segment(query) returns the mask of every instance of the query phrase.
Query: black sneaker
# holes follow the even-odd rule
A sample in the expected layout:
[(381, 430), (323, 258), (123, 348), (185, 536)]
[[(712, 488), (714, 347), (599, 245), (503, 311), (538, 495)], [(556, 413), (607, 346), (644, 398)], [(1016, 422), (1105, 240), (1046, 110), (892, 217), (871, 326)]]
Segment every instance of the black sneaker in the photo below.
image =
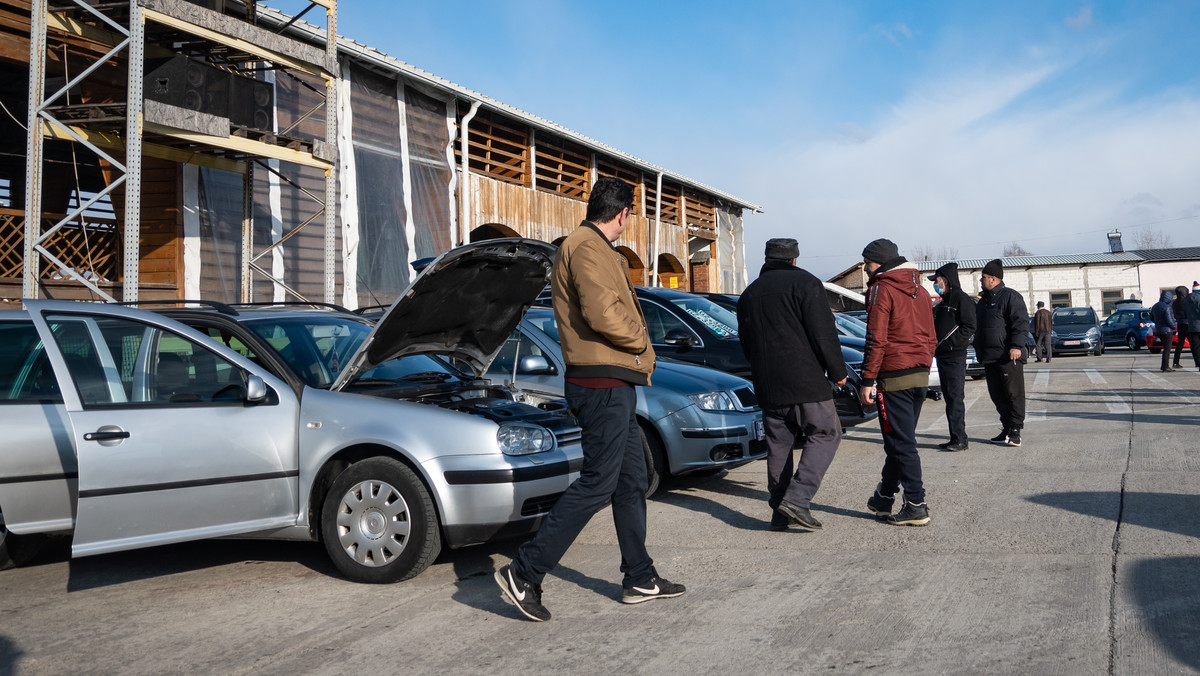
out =
[(944, 442), (937, 445), (939, 449), (945, 450), (954, 443), (950, 441), (946, 441), (948, 442)]
[(945, 445), (947, 446), (942, 447), (947, 451), (952, 452), (956, 452), (968, 450), (969, 446), (967, 442), (956, 442)]
[(1006, 441), (1006, 445), (1012, 447), (1017, 447), (1021, 446), (1021, 441), (1020, 430), (1013, 430), (1009, 432), (1008, 437)]
[(770, 524), (770, 531), (786, 531), (791, 524), (791, 519), (777, 510), (778, 509), (773, 509)]
[(527, 617), (535, 621), (546, 621), (551, 619), (551, 614), (541, 603), (542, 590), (540, 585), (534, 585), (522, 579), (513, 569), (511, 564), (507, 564), (495, 572), (494, 579), (504, 593), (518, 608)]
[(877, 486), (874, 494), (868, 499), (867, 504), (868, 510), (872, 512), (878, 519), (887, 519), (891, 513), (895, 500), (894, 496), (885, 496), (880, 493), (881, 484)]
[(783, 514), (789, 519), (791, 523), (811, 530), (822, 529), (822, 524), (813, 516), (808, 508), (799, 506), (784, 499), (776, 510)]
[(989, 439), (990, 442), (997, 443), (1002, 445), (1007, 443), (1007, 441), (1009, 434), (1009, 429), (1003, 429), (1000, 434), (993, 438)]
[(660, 577), (655, 573), (653, 577), (645, 583), (623, 588), (621, 603), (634, 604), (660, 598), (670, 598), (677, 597), (685, 593), (686, 589), (684, 585), (671, 582)]
[(919, 526), (924, 526), (930, 522), (930, 515), (926, 503), (915, 504), (906, 501), (900, 511), (895, 514), (888, 517), (889, 523), (896, 525)]

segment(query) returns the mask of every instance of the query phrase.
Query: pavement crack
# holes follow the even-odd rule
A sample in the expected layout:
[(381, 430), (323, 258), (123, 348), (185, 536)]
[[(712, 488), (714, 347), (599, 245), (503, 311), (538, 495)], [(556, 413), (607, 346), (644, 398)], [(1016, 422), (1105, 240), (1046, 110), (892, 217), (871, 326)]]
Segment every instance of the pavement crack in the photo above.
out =
[(1121, 543), (1120, 539), (1124, 514), (1127, 478), (1131, 467), (1135, 417), (1137, 404), (1133, 387), (1133, 370), (1131, 366), (1129, 373), (1129, 395), (1130, 406), (1126, 464), (1121, 476), (1117, 518), (1112, 541), (1111, 577), (1109, 601), (1109, 639), (1108, 674), (1114, 675), (1118, 648), (1117, 639), (1118, 565)]

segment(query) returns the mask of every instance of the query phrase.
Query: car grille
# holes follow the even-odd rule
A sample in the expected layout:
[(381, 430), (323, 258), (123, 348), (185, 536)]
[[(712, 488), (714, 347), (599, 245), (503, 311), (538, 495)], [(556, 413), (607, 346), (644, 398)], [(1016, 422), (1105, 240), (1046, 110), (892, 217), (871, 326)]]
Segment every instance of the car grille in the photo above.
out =
[(743, 387), (734, 390), (733, 393), (737, 398), (742, 408), (748, 409), (755, 408), (758, 406), (756, 395), (751, 387)]
[(520, 514), (524, 517), (534, 516), (548, 512), (564, 493), (561, 492), (547, 495), (527, 499), (522, 505)]
[(580, 427), (575, 426), (556, 430), (553, 431), (557, 446), (561, 446), (580, 442), (582, 435), (582, 431)]
[(853, 371), (855, 375), (861, 377), (861, 370), (862, 362), (857, 362), (851, 363), (847, 362), (847, 366)]

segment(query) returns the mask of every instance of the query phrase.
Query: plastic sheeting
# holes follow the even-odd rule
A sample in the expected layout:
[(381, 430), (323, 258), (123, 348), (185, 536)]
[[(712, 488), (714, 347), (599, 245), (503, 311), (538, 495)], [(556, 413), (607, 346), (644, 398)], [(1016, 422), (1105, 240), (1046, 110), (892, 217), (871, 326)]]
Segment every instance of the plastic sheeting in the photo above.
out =
[(407, 149), (410, 182), (411, 222), (415, 230), (416, 257), (421, 258), (439, 254), (451, 248), (453, 241), (450, 184), (453, 172), (447, 150), (451, 141), (452, 126), (447, 124), (449, 107), (448, 101), (426, 95), (410, 84), (403, 87)]
[(719, 202), (716, 211), (718, 232), (717, 245), (717, 276), (720, 286), (715, 290), (724, 293), (740, 293), (745, 287), (748, 281), (745, 266), (745, 258), (742, 209)]
[(199, 223), (199, 291), (203, 299), (234, 303), (240, 301), (241, 250), (243, 217), (243, 182), (241, 174), (200, 167), (195, 174)]

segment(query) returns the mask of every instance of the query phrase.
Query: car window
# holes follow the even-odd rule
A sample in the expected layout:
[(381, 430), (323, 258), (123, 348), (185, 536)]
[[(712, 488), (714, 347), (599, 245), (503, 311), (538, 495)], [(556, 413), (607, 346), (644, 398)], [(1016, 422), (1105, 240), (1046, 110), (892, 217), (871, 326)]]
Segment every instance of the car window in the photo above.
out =
[(735, 314), (705, 298), (699, 297), (671, 299), (671, 304), (678, 308), (697, 320), (709, 330), (715, 336), (722, 339), (733, 339), (738, 337), (738, 322)]
[(330, 314), (299, 317), (272, 317), (247, 320), (243, 323), (258, 335), (277, 352), (310, 387), (328, 388), (339, 375), (347, 360), (354, 354), (370, 332), (370, 325), (354, 318)]
[[(555, 319), (554, 314), (550, 312), (530, 312), (526, 318), (556, 343), (561, 344), (559, 333)], [(645, 304), (643, 304), (643, 311), (645, 311)]]
[(512, 374), (515, 365), (522, 358), (529, 356), (541, 356), (546, 357), (546, 353), (530, 338), (518, 330), (514, 330), (500, 350), (489, 368), (489, 372)]
[(645, 318), (651, 342), (655, 344), (665, 344), (665, 336), (673, 330), (682, 330), (688, 335), (695, 335), (683, 321), (664, 308), (652, 302), (641, 301), (641, 304)]
[(1061, 308), (1055, 310), (1053, 314), (1053, 323), (1066, 325), (1073, 324), (1093, 324), (1096, 322), (1094, 309), (1088, 308)]
[(50, 361), (34, 325), (30, 322), (2, 322), (0, 326), (0, 404), (11, 403), (59, 403), (63, 401)]
[(201, 403), (239, 403), (246, 393), (247, 374), (219, 355), (186, 338), (160, 328), (125, 318), (69, 315), (50, 315), (46, 319), (85, 407), (122, 404), (145, 405), (185, 405)]

